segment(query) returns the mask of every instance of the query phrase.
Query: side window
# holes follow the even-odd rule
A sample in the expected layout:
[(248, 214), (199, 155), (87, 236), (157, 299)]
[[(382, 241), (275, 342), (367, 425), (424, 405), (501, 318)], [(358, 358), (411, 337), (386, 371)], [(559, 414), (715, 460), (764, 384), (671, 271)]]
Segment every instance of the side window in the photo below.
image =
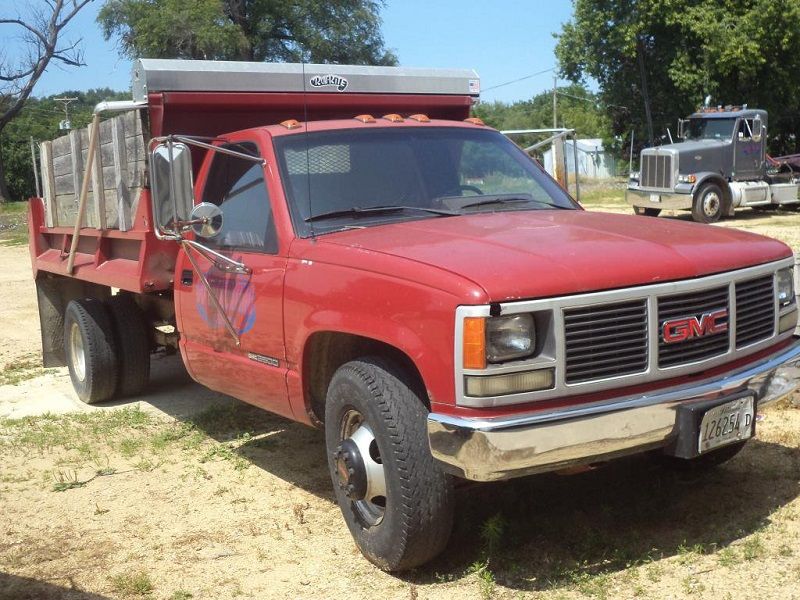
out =
[(739, 140), (750, 140), (752, 137), (753, 119), (741, 119), (740, 123), (738, 136)]
[[(277, 235), (275, 229), (262, 165), (242, 158), (215, 152), (203, 192), (202, 201), (219, 205), (223, 212), (223, 225), (218, 235), (205, 240), (208, 245), (219, 248), (258, 250), (269, 253), (277, 253)], [(225, 146), (233, 150), (258, 156), (257, 148), (252, 142)]]

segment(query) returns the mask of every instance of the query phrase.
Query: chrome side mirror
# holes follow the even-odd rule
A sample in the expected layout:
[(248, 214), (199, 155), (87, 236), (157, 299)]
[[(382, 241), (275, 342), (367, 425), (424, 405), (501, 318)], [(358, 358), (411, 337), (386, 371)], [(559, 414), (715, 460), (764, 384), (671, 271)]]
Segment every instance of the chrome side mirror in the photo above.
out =
[(678, 118), (677, 137), (679, 139), (685, 139), (685, 127), (688, 122), (688, 119), (682, 119)]
[(179, 223), (187, 220), (190, 216), (194, 202), (191, 152), (187, 144), (174, 142), (169, 139), (154, 147), (150, 155), (150, 175), (153, 209), (156, 231), (173, 236), (179, 235)]
[(753, 120), (752, 135), (752, 140), (756, 142), (761, 142), (763, 135), (763, 124), (760, 116), (757, 115)]
[(195, 206), (191, 212), (190, 220), (192, 231), (198, 236), (204, 238), (212, 238), (217, 236), (222, 228), (223, 224), (223, 213), (220, 207), (214, 204), (207, 202), (202, 202)]

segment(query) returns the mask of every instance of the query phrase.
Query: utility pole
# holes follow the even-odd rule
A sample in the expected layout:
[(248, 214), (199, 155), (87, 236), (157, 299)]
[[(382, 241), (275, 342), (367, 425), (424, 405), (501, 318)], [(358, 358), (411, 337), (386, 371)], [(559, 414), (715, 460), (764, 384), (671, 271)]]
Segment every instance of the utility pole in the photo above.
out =
[[(564, 160), (565, 155), (564, 140), (564, 136), (554, 137), (552, 147), (553, 160), (552, 175), (560, 184), (566, 188), (568, 184), (566, 170)], [(557, 118), (557, 75), (554, 75), (553, 94), (553, 129), (558, 129)]]
[(645, 61), (644, 53), (645, 49), (642, 39), (639, 37), (637, 40), (637, 50), (642, 88), (648, 132), (650, 146), (654, 146), (654, 135), (650, 101), (647, 84)]
[(53, 99), (54, 101), (61, 102), (64, 104), (65, 119), (59, 123), (59, 130), (71, 130), (71, 123), (69, 115), (69, 104), (78, 100), (78, 97), (59, 97)]

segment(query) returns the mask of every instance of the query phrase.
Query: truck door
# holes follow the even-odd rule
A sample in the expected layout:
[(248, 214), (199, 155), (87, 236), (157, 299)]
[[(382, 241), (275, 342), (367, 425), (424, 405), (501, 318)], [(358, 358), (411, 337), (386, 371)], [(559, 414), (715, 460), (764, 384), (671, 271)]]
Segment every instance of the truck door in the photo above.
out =
[(735, 171), (734, 180), (748, 180), (759, 179), (763, 178), (764, 154), (762, 144), (766, 143), (763, 136), (759, 142), (752, 140), (753, 118), (741, 118), (738, 122), (734, 138)]
[[(263, 164), (215, 151), (207, 160), (212, 161), (201, 173), (196, 201), (217, 204), (222, 210), (222, 227), (215, 237), (196, 239), (203, 245), (244, 264), (252, 271), (248, 274), (237, 274), (218, 268), (194, 250), (188, 250), (209, 284), (209, 291), (183, 249), (177, 263), (175, 300), (183, 355), (188, 368), (195, 379), (209, 388), (220, 391), (279, 414), (292, 416), (285, 379), (287, 373), (284, 346), (282, 297), (286, 258), (278, 254), (278, 241)], [(221, 146), (258, 156), (257, 144), (249, 142)], [(225, 323), (226, 316), (239, 338), (239, 346)], [(223, 309), (218, 309), (212, 292)]]

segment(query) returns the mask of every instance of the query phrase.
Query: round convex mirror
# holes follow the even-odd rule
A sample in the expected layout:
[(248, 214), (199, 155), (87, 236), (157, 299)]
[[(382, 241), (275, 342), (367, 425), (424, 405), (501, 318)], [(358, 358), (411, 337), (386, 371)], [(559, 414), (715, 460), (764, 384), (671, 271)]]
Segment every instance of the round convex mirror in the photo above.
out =
[(218, 235), (222, 227), (223, 221), (223, 214), (221, 208), (213, 203), (203, 202), (194, 207), (191, 213), (191, 221), (203, 221), (192, 224), (192, 229), (196, 235), (205, 238), (212, 238)]

